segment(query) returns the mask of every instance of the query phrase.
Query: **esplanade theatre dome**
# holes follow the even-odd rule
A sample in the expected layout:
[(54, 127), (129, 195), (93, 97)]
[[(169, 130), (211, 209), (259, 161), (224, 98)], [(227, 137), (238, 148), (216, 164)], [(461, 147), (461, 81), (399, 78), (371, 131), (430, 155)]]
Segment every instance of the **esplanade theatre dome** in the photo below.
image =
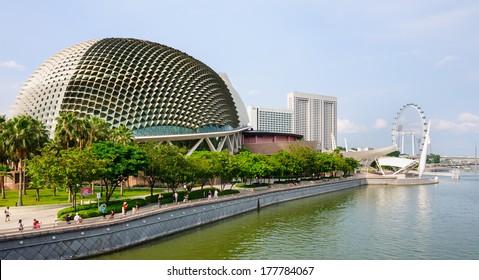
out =
[(62, 112), (77, 112), (80, 116), (94, 115), (115, 126), (122, 124), (132, 130), (135, 136), (168, 135), (227, 131), (247, 125), (248, 119), (245, 107), (238, 94), (233, 88), (226, 75), (221, 76), (203, 63), (183, 52), (161, 44), (137, 39), (115, 38), (108, 38), (81, 43), (67, 48), (49, 58), (32, 74), (21, 90), (14, 104), (11, 116), (27, 114), (42, 121), (52, 133), (56, 127), (55, 119)]

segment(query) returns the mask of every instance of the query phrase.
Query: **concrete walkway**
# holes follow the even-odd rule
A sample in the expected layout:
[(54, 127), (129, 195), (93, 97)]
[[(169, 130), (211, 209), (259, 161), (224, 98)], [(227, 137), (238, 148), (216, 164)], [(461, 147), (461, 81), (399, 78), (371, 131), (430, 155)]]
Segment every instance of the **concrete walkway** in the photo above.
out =
[[(71, 204), (57, 204), (53, 205), (31, 206), (14, 207), (10, 207), (10, 221), (5, 223), (5, 216), (3, 212), (6, 207), (0, 208), (2, 212), (3, 216), (0, 222), (0, 235), (5, 236), (18, 233), (18, 223), (19, 219), (22, 219), (25, 234), (27, 232), (65, 227), (80, 226), (82, 224), (76, 224), (72, 220), (70, 225), (63, 221), (59, 221), (56, 216), (58, 211), (64, 208), (71, 206)], [(249, 189), (233, 188), (241, 191), (239, 192), (244, 195), (250, 193), (292, 187), (285, 185), (280, 185), (272, 188), (264, 187), (256, 188), (255, 190)], [(155, 211), (159, 211), (157, 203), (152, 203), (141, 207), (139, 213), (143, 213)], [(83, 219), (83, 225), (104, 222), (101, 215), (97, 217), (87, 218)], [(161, 210), (165, 210), (173, 208), (180, 207), (185, 204), (180, 202), (177, 205), (173, 204), (163, 205)], [(32, 225), (35, 218), (42, 223), (41, 229), (33, 229)], [(200, 202), (204, 202), (205, 199), (191, 200), (190, 203)], [(121, 219), (122, 217), (121, 213), (115, 213), (115, 219)], [(133, 211), (129, 209), (127, 216), (133, 215)], [(109, 221), (109, 213), (107, 213), (106, 220)], [(326, 183), (330, 180), (325, 180), (320, 183)], [(95, 201), (91, 203), (97, 203)]]
[(15, 230), (18, 230), (18, 223), (19, 219), (22, 219), (23, 225), (25, 230), (31, 229), (33, 224), (33, 219), (36, 219), (42, 222), (42, 226), (51, 227), (55, 224), (56, 215), (59, 210), (70, 206), (70, 204), (56, 204), (52, 205), (33, 206), (11, 207), (9, 208), (10, 216), (10, 221), (5, 223), (5, 215), (3, 211), (7, 208), (2, 206), (1, 210), (3, 216), (0, 222), (0, 232)]
[[(8, 235), (18, 233), (18, 222), (21, 218), (24, 228), (24, 233), (41, 230), (70, 226), (81, 226), (73, 221), (69, 225), (64, 221), (57, 220), (57, 216), (58, 211), (72, 205), (70, 204), (56, 204), (52, 205), (33, 206), (11, 207), (9, 208), (10, 216), (10, 221), (5, 223), (5, 216), (3, 212), (7, 207), (0, 208), (3, 215), (2, 220), (0, 220), (0, 235)], [(140, 214), (159, 210), (157, 203), (151, 203), (147, 205), (140, 207), (139, 212)], [(97, 223), (105, 221), (101, 216), (96, 217), (84, 218), (82, 225)], [(163, 205), (162, 210), (169, 209), (183, 205), (180, 201), (177, 205), (173, 204)], [(41, 229), (33, 229), (33, 220), (36, 219), (42, 223)], [(121, 213), (115, 213), (115, 220), (123, 218)], [(131, 209), (127, 212), (127, 216), (133, 215), (133, 211)], [(106, 220), (109, 221), (109, 212), (107, 212)], [(203, 201), (201, 199), (199, 200), (193, 200), (189, 202)], [(91, 202), (96, 204), (96, 200)], [(246, 192), (250, 192), (250, 190), (246, 190)], [(135, 199), (131, 197), (127, 199)]]

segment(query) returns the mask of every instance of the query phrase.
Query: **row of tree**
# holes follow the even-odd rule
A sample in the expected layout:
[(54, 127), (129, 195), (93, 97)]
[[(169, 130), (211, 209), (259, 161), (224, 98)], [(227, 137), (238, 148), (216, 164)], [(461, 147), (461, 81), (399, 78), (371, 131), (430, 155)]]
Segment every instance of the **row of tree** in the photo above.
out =
[[(5, 198), (4, 184), (5, 182), (4, 178), (7, 177), (13, 178), (11, 170), (18, 174), (19, 192), (17, 206), (23, 206), (22, 194), (26, 194), (27, 187), (25, 175), (25, 169), (28, 161), (43, 154), (56, 152), (57, 156), (61, 151), (73, 148), (83, 149), (85, 147), (93, 145), (93, 143), (104, 141), (110, 141), (120, 143), (127, 145), (133, 143), (132, 132), (123, 126), (113, 128), (103, 120), (96, 117), (78, 117), (73, 112), (61, 114), (56, 120), (57, 124), (53, 138), (49, 137), (49, 133), (44, 124), (28, 115), (22, 115), (6, 120), (4, 116), (0, 116), (0, 181), (2, 192), (2, 198)], [(37, 195), (39, 190), (38, 184), (32, 184), (31, 188), (37, 188)]]
[[(193, 186), (203, 186), (218, 177), (223, 191), (228, 183), (232, 186), (238, 182), (254, 182), (255, 180), (317, 178), (327, 173), (332, 174), (338, 171), (349, 173), (358, 167), (358, 162), (350, 158), (343, 158), (338, 150), (330, 154), (317, 152), (307, 147), (291, 147), (291, 151), (281, 151), (270, 156), (251, 153), (245, 150), (233, 156), (226, 150), (221, 152), (197, 151), (190, 156), (186, 157), (186, 149), (167, 144), (150, 143), (138, 144), (133, 141), (131, 131), (122, 126), (113, 128), (100, 119), (93, 117), (79, 117), (71, 113), (64, 113), (57, 118), (57, 124), (54, 137), (50, 140), (46, 130), (41, 123), (27, 116), (20, 116), (10, 120), (0, 122), (0, 130), (1, 153), (3, 166), (13, 166), (21, 175), (26, 168), (26, 174), (29, 179), (28, 188), (37, 190), (37, 197), (41, 188), (52, 188), (55, 194), (57, 189), (67, 188), (74, 195), (83, 184), (101, 181), (105, 191), (105, 200), (108, 202), (116, 189), (131, 176), (142, 176), (147, 181), (153, 196), (153, 188), (158, 185), (165, 186), (173, 190), (185, 185), (190, 191)], [(21, 195), (27, 188), (20, 188), (18, 205), (22, 205)], [(18, 125), (23, 122), (30, 125)], [(9, 129), (13, 125), (17, 130)], [(76, 197), (72, 195), (73, 204)]]

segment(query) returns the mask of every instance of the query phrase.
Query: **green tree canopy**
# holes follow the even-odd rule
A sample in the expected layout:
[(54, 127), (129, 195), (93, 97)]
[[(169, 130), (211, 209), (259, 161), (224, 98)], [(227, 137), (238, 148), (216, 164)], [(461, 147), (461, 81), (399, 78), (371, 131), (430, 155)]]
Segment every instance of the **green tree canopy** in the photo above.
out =
[(159, 167), (162, 171), (158, 177), (160, 181), (168, 187), (174, 190), (177, 188), (194, 180), (193, 170), (189, 162), (186, 158), (186, 150), (173, 145), (165, 144), (157, 145), (157, 149), (159, 154)]
[(125, 180), (130, 176), (137, 176), (139, 171), (144, 170), (147, 166), (147, 155), (137, 146), (126, 146), (120, 143), (106, 142), (92, 144), (91, 149), (92, 153), (96, 158), (104, 163), (99, 175), (103, 182), (106, 189), (106, 201), (108, 202), (113, 194), (114, 190)]

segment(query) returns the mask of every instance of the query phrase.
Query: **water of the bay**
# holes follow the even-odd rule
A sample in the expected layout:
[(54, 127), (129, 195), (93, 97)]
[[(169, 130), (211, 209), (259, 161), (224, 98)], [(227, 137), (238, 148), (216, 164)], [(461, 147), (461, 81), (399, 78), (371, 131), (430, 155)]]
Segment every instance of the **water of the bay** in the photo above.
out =
[(452, 260), (479, 259), (479, 172), (463, 172), (459, 180), (448, 177), (440, 177), (440, 183), (435, 185), (403, 186), (368, 186), (307, 198), (275, 205), (198, 228), (146, 243), (136, 247), (94, 258), (94, 259), (159, 260), (300, 260), (419, 260), (424, 259), (435, 260), (439, 259)]

